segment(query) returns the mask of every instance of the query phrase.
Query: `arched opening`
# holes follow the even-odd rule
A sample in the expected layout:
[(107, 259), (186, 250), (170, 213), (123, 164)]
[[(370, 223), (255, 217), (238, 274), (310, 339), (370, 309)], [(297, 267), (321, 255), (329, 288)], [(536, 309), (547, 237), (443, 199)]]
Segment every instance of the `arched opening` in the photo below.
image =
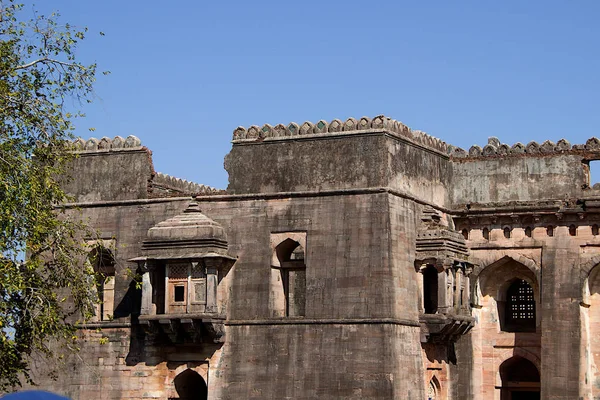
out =
[(508, 256), (506, 256), (485, 267), (478, 277), (485, 313), (497, 324), (500, 331), (507, 332), (535, 332), (538, 323), (536, 310), (539, 293), (539, 288), (534, 270)]
[(599, 233), (599, 226), (597, 224), (593, 224), (595, 225), (592, 225), (591, 229), (592, 231), (592, 235), (597, 236)]
[(508, 239), (511, 237), (511, 229), (509, 227), (505, 227), (503, 230), (504, 237)]
[(177, 393), (178, 397), (174, 398), (170, 398), (170, 400), (178, 399), (183, 400), (206, 400), (208, 397), (208, 389), (205, 381), (198, 373), (191, 369), (187, 369), (176, 376), (173, 382)]
[(434, 376), (433, 376), (430, 381), (427, 390), (427, 399), (430, 400), (436, 400), (441, 399), (440, 392), (440, 385), (438, 379)]
[(100, 245), (98, 245), (91, 250), (88, 256), (88, 260), (93, 267), (95, 280), (95, 288), (97, 293), (98, 299), (95, 312), (95, 319), (100, 321), (113, 319), (114, 307), (115, 268), (115, 260), (111, 251)]
[(547, 227), (547, 236), (552, 237), (554, 236), (554, 227), (550, 225), (550, 226)]
[(432, 265), (428, 265), (422, 272), (423, 278), (423, 300), (424, 310), (425, 314), (436, 314), (438, 307), (438, 272), (436, 268)]
[(462, 235), (465, 240), (468, 240), (469, 238), (469, 230), (465, 228), (463, 229), (462, 230)]
[(482, 233), (482, 235), (485, 240), (489, 240), (489, 229), (487, 228), (483, 228)]
[(535, 332), (536, 328), (535, 305), (534, 293), (533, 289), (529, 283), (522, 279), (515, 279), (506, 291), (505, 314), (504, 330), (510, 332)]
[[(591, 269), (587, 278), (584, 282), (583, 295), (583, 302), (587, 305), (580, 308), (582, 315), (582, 341), (587, 344), (589, 354), (586, 369), (589, 375), (591, 383), (600, 381), (600, 342), (600, 265), (597, 265)], [(592, 383), (591, 388), (593, 398), (600, 398), (600, 387)]]
[(500, 376), (502, 381), (501, 400), (540, 400), (540, 375), (536, 366), (530, 361), (523, 357), (518, 356), (514, 356), (500, 364)]
[(525, 229), (525, 233), (526, 237), (532, 237), (532, 231), (531, 227), (526, 227)]
[(284, 310), (281, 316), (292, 317), (298, 317), (305, 316), (306, 292), (306, 278), (305, 251), (304, 247), (297, 241), (287, 238), (275, 247), (275, 254), (279, 265), (273, 265), (272, 267), (275, 273), (274, 282), (276, 287), (271, 290), (275, 292), (283, 293), (283, 299), (278, 303)]
[(572, 236), (576, 236), (577, 234), (577, 227), (574, 225), (570, 225), (569, 228), (569, 235)]

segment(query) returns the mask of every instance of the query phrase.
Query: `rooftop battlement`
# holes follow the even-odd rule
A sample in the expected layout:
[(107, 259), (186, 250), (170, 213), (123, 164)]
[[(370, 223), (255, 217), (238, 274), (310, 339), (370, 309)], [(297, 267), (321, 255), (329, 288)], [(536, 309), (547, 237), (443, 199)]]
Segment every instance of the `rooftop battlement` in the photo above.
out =
[(73, 151), (80, 153), (84, 153), (101, 152), (113, 150), (129, 150), (140, 149), (142, 146), (140, 139), (133, 135), (131, 135), (124, 139), (120, 136), (116, 136), (112, 139), (107, 137), (103, 137), (99, 139), (93, 137), (86, 140), (80, 137), (75, 139), (73, 142)]
[(223, 190), (218, 189), (205, 185), (170, 176), (166, 174), (158, 172), (154, 176), (152, 183), (153, 187), (165, 189), (181, 193), (183, 195), (200, 195), (223, 194)]
[(266, 124), (261, 127), (254, 125), (247, 129), (240, 126), (233, 131), (233, 143), (256, 142), (272, 140), (308, 138), (380, 132), (384, 131), (392, 135), (426, 148), (445, 154), (448, 150), (448, 145), (439, 139), (417, 130), (412, 130), (401, 122), (382, 115), (373, 118), (363, 117), (359, 119), (349, 118), (344, 122), (338, 119), (329, 122), (321, 120), (314, 124), (308, 121), (300, 125), (294, 122), (289, 123), (288, 125), (280, 124), (273, 126)]
[(448, 154), (454, 158), (465, 158), (476, 159), (492, 157), (536, 156), (540, 156), (562, 154), (574, 154), (581, 155), (587, 158), (600, 158), (600, 140), (595, 137), (588, 139), (585, 144), (578, 144), (572, 145), (565, 139), (561, 139), (555, 143), (549, 140), (544, 141), (542, 144), (532, 141), (525, 145), (519, 142), (512, 145), (504, 144), (496, 137), (491, 137), (483, 148), (477, 145), (472, 145), (468, 152), (463, 149), (449, 145), (448, 148)]

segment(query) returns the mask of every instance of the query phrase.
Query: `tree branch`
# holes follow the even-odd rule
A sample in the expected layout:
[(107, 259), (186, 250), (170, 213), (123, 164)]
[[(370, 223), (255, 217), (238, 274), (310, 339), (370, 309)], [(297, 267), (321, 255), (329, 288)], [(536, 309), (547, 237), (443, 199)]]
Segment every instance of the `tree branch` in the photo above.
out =
[(46, 64), (57, 64), (62, 66), (73, 67), (77, 67), (81, 69), (85, 70), (86, 68), (79, 64), (75, 63), (69, 63), (58, 60), (45, 57), (44, 57), (16, 67), (15, 66), (15, 70), (27, 69), (39, 63)]

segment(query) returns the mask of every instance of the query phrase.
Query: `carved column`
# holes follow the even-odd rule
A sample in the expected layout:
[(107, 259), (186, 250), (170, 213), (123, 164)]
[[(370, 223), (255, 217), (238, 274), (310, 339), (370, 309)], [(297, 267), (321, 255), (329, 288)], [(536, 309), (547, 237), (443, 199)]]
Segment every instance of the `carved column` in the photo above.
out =
[(206, 273), (206, 287), (207, 291), (206, 302), (206, 307), (205, 309), (207, 313), (215, 313), (218, 311), (217, 302), (218, 273), (218, 268), (222, 262), (216, 259), (205, 259)]
[(139, 264), (142, 273), (142, 292), (141, 315), (155, 315), (156, 311), (155, 307), (153, 307), (152, 298), (153, 290), (152, 281), (150, 275), (150, 269), (147, 261), (145, 261)]
[(456, 313), (460, 313), (461, 308), (464, 303), (464, 300), (462, 296), (464, 290), (462, 289), (464, 284), (464, 277), (462, 269), (458, 265), (453, 268), (455, 274), (454, 291), (454, 309)]
[(438, 274), (438, 312), (443, 314), (448, 313), (452, 305), (452, 301), (451, 298), (448, 298), (448, 294), (447, 285), (449, 284), (447, 271), (443, 271)]
[(419, 302), (419, 313), (425, 313), (424, 294), (425, 294), (424, 289), (424, 280), (423, 271), (427, 268), (427, 264), (422, 264), (419, 269), (417, 278), (418, 292), (420, 297)]

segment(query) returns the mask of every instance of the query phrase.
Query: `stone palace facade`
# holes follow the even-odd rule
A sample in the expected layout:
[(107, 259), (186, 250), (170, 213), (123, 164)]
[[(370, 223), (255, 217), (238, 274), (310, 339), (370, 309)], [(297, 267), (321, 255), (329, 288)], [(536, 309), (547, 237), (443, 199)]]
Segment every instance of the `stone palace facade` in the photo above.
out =
[[(96, 285), (100, 299), (94, 320), (80, 326), (82, 349), (59, 368), (57, 381), (45, 377), (53, 361), (35, 360), (39, 385), (75, 399), (496, 399), (600, 399), (600, 234), (600, 189), (591, 186), (589, 162), (600, 159), (600, 140), (593, 138), (578, 146), (565, 141), (507, 145), (492, 137), (486, 146), (462, 150), (384, 116), (354, 120), (237, 128), (225, 163), (230, 185), (223, 191), (154, 172), (151, 153), (136, 137), (75, 141), (74, 180), (65, 187), (76, 201), (66, 205), (70, 214), (79, 215), (101, 233), (101, 239), (89, 239), (90, 263), (107, 278)], [(137, 286), (128, 270), (136, 271), (142, 283)]]

